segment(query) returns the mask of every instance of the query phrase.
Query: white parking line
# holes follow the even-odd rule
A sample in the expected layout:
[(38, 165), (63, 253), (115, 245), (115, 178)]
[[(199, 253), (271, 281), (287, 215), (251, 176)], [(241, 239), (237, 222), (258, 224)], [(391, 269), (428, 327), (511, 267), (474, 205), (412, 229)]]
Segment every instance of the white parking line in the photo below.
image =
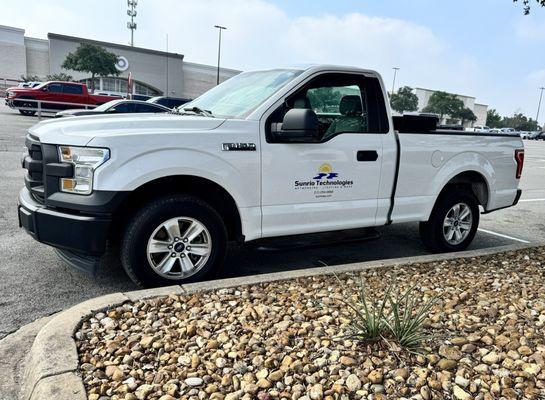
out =
[(531, 243), (531, 242), (521, 239), (506, 235), (495, 232), (488, 230), (480, 228), (477, 230), (488, 234), (489, 234), (504, 238), (516, 241), (523, 243)]
[(524, 199), (518, 201), (520, 202), (540, 202), (545, 201), (545, 198), (538, 198), (536, 199)]

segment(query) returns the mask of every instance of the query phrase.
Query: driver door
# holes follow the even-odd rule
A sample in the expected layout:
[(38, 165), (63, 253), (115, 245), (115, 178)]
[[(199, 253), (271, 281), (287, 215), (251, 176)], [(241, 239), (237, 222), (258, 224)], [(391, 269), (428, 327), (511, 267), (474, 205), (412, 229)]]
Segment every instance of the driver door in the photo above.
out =
[[(377, 79), (358, 74), (338, 73), (324, 73), (308, 81), (295, 93), (287, 97), (282, 105), (266, 119), (264, 126), (266, 140), (262, 145), (262, 227), (263, 237), (268, 237), (374, 226), (376, 222), (377, 205), (383, 152), (382, 146), (383, 134), (388, 132), (388, 125), (381, 87)], [(294, 143), (281, 143), (276, 140), (270, 124), (280, 123), (285, 113), (292, 108), (309, 108), (317, 114), (319, 122), (319, 136), (316, 140)]]

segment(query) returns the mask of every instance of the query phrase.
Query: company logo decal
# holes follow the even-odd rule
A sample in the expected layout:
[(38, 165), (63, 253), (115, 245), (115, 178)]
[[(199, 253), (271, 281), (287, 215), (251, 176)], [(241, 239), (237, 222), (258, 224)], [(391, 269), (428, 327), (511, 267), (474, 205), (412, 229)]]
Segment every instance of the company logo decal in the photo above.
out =
[(330, 180), (338, 177), (338, 173), (333, 172), (333, 167), (329, 164), (326, 163), (321, 165), (318, 171), (318, 175), (313, 178), (315, 180), (320, 180), (325, 179)]
[(337, 190), (342, 190), (351, 188), (354, 183), (352, 180), (342, 178), (340, 173), (335, 171), (331, 164), (325, 163), (318, 168), (317, 172), (310, 180), (296, 180), (293, 187), (297, 190), (315, 189), (312, 192), (316, 198), (324, 198), (333, 197)]

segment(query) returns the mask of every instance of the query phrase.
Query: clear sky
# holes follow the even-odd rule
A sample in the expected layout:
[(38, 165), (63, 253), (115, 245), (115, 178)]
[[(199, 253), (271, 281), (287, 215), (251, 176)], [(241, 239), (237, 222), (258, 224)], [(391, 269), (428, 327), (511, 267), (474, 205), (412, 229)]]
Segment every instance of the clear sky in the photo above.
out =
[[(212, 26), (218, 24), (226, 26), (222, 49), (222, 66), (245, 70), (276, 65), (308, 63), (327, 63), (351, 65), (377, 69), (382, 73), (387, 87), (391, 88), (394, 66), (400, 67), (396, 86), (403, 85), (449, 91), (474, 96), (477, 102), (486, 104), (504, 114), (523, 112), (535, 118), (540, 86), (545, 86), (545, 8), (534, 7), (530, 16), (523, 16), (521, 5), (510, 0), (211, 0), (139, 0), (135, 45), (164, 50), (168, 33), (170, 51), (184, 54), (187, 61), (215, 64), (217, 55), (217, 32)], [(27, 36), (43, 37), (52, 32), (126, 44), (129, 40), (125, 0), (2, 0), (0, 24), (25, 28)], [(545, 106), (539, 121), (545, 122)]]

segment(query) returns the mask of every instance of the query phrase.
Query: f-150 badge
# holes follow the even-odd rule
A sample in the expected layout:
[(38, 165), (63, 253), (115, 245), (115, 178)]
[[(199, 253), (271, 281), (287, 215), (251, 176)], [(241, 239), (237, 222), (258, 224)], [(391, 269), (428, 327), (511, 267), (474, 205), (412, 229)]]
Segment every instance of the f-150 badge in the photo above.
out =
[(222, 150), (225, 151), (256, 151), (256, 144), (254, 143), (223, 143), (222, 146)]

